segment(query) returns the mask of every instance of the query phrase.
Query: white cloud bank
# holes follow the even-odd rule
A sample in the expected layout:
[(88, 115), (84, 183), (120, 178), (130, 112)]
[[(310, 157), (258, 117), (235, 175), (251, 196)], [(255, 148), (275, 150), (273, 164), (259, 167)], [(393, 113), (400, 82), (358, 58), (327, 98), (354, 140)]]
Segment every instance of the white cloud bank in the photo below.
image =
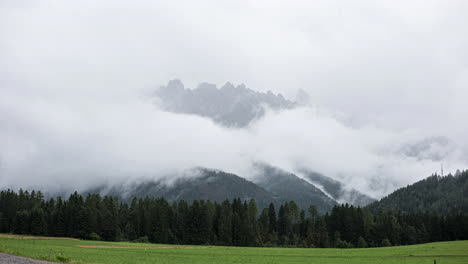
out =
[[(120, 177), (156, 176), (194, 166), (217, 168), (247, 176), (251, 161), (263, 161), (288, 169), (304, 166), (341, 180), (376, 197), (426, 176), (439, 168), (441, 162), (409, 157), (401, 153), (401, 146), (432, 136), (447, 136), (456, 146), (446, 154), (443, 161), (448, 170), (467, 167), (468, 146), (468, 108), (464, 105), (468, 94), (468, 37), (466, 33), (468, 6), (466, 1), (415, 1), (410, 4), (404, 1), (360, 1), (350, 4), (345, 1), (236, 1), (131, 1), (1, 1), (0, 6), (0, 186), (70, 186), (74, 188)], [(269, 114), (246, 130), (228, 130), (199, 117), (171, 114), (159, 110), (141, 93), (178, 76), (192, 86), (201, 81), (220, 83), (227, 81), (244, 82), (253, 88), (280, 92), (291, 98), (298, 88), (306, 89), (316, 107)], [(344, 115), (338, 119), (323, 111), (324, 107)]]
[[(423, 134), (399, 133), (385, 131), (371, 127), (352, 128), (325, 114), (320, 114), (313, 108), (302, 108), (279, 112), (269, 111), (266, 116), (245, 129), (230, 129), (218, 126), (209, 120), (194, 116), (169, 113), (159, 110), (150, 99), (142, 96), (118, 94), (93, 100), (71, 94), (52, 99), (35, 94), (39, 90), (29, 91), (25, 94), (11, 90), (0, 99), (0, 109), (3, 114), (0, 137), (1, 151), (0, 186), (37, 187), (48, 189), (73, 188), (79, 189), (108, 181), (118, 181), (130, 178), (152, 177), (157, 178), (198, 166), (220, 169), (250, 178), (252, 162), (265, 162), (293, 171), (298, 168), (305, 167), (343, 181), (373, 196), (379, 196), (403, 185), (427, 176), (439, 167), (439, 162), (402, 155), (401, 147), (425, 137)], [(446, 157), (447, 168), (461, 168), (459, 151), (450, 151)]]

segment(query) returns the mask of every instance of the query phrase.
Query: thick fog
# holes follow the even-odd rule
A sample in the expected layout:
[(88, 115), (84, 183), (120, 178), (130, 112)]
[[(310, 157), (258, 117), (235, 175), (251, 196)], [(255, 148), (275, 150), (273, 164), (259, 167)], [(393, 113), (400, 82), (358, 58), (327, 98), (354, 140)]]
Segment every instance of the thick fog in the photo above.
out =
[[(308, 168), (339, 180), (372, 196), (377, 197), (438, 171), (442, 162), (447, 172), (468, 168), (468, 109), (465, 102), (468, 97), (468, 4), (464, 1), (384, 1), (377, 3), (370, 1), (303, 1), (152, 1), (7, 1), (0, 2), (0, 187), (81, 188), (106, 181), (171, 175), (196, 166), (220, 169), (248, 178), (252, 176), (252, 162), (264, 162), (292, 171)], [(162, 111), (152, 95), (156, 88), (178, 77), (191, 88), (204, 81), (221, 85), (229, 81), (261, 91), (271, 90), (293, 100), (299, 88), (308, 92), (311, 105), (279, 112), (271, 111), (248, 127), (232, 129), (220, 126), (205, 118)]]

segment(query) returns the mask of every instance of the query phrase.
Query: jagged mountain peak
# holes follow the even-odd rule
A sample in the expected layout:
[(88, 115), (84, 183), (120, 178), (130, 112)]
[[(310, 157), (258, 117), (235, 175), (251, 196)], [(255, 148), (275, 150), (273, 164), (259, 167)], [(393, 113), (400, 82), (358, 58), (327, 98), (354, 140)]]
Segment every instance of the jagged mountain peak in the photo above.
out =
[(236, 127), (244, 127), (250, 124), (254, 120), (262, 116), (265, 111), (265, 106), (275, 110), (290, 109), (296, 106), (296, 103), (286, 99), (280, 94), (275, 94), (271, 91), (263, 92), (258, 92), (248, 88), (242, 84), (236, 86), (229, 81), (220, 88), (213, 84), (205, 82), (201, 83), (194, 89), (187, 89), (180, 80), (175, 79), (168, 82), (168, 84), (159, 88), (156, 92), (156, 96), (160, 99), (162, 108), (167, 111), (178, 113), (193, 114), (209, 118), (218, 123), (225, 126)]

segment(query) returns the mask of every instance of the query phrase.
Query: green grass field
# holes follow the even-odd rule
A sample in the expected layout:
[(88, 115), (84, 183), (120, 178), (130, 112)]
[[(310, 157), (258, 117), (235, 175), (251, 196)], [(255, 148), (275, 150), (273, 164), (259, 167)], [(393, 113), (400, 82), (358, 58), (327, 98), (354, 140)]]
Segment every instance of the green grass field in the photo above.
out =
[(468, 264), (468, 241), (442, 242), (408, 246), (381, 248), (355, 249), (314, 249), (292, 248), (260, 248), (205, 246), (189, 246), (189, 248), (154, 248), (148, 249), (136, 248), (84, 248), (79, 246), (151, 247), (160, 246), (172, 247), (175, 245), (163, 245), (117, 242), (103, 242), (67, 239), (6, 235), (0, 235), (0, 251), (7, 253), (39, 259), (57, 261), (61, 259), (71, 263), (168, 263), (206, 264), (215, 263), (263, 263), (267, 264), (280, 263), (309, 263), (326, 264), (331, 263), (388, 264), (392, 263), (417, 264), (422, 263), (433, 264), (435, 259), (438, 264)]

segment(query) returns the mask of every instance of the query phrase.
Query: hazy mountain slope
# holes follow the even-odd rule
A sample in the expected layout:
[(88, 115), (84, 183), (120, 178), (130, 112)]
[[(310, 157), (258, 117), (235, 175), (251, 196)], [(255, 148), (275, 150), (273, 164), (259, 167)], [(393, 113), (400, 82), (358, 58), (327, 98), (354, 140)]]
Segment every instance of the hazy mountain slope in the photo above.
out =
[(227, 83), (219, 89), (214, 84), (204, 83), (200, 84), (196, 89), (186, 89), (180, 80), (171, 80), (167, 85), (162, 87), (156, 91), (156, 96), (161, 100), (161, 105), (165, 110), (178, 113), (194, 114), (209, 118), (216, 122), (226, 126), (243, 127), (247, 125), (253, 120), (260, 117), (264, 114), (264, 107), (266, 106), (276, 110), (281, 109), (288, 109), (294, 107), (295, 103), (285, 99), (281, 94), (276, 95), (270, 92), (264, 93), (257, 92), (247, 88), (243, 85), (239, 85), (235, 88), (231, 83)]
[(162, 180), (128, 183), (124, 185), (102, 186), (88, 190), (84, 193), (99, 193), (103, 195), (112, 195), (121, 197), (126, 200), (132, 197), (144, 198), (145, 197), (163, 197), (169, 200), (185, 200), (189, 201), (198, 200), (208, 200), (221, 202), (227, 199), (241, 198), (243, 200), (256, 199), (259, 208), (267, 208), (271, 202), (277, 205), (284, 202), (295, 201), (301, 209), (307, 210), (310, 205), (315, 205), (321, 214), (330, 211), (337, 203), (315, 186), (291, 173), (269, 166), (257, 166), (256, 175), (252, 181), (247, 180), (236, 175), (220, 171), (205, 169), (198, 169), (197, 176), (189, 177), (180, 177), (168, 183), (167, 178)]
[(412, 142), (402, 146), (400, 150), (401, 153), (409, 157), (415, 158), (419, 160), (424, 160), (441, 161), (449, 155), (456, 149), (456, 145), (450, 138), (442, 136), (435, 136), (433, 137), (423, 138), (418, 141)]
[(442, 177), (436, 175), (432, 176), (408, 186), (397, 190), (380, 200), (369, 205), (368, 208), (374, 211), (383, 210), (399, 210), (409, 212), (434, 212), (444, 214), (452, 212), (461, 212), (468, 213), (468, 171), (458, 173), (454, 176), (450, 175)]
[(257, 174), (253, 181), (260, 186), (271, 192), (275, 197), (275, 198), (281, 202), (285, 202), (293, 200), (297, 203), (300, 208), (306, 209), (311, 205), (315, 205), (320, 213), (324, 213), (330, 211), (337, 203), (315, 186), (293, 174), (280, 169), (264, 165), (257, 165)]
[(249, 181), (236, 175), (219, 171), (204, 169), (200, 169), (197, 176), (186, 178), (179, 178), (168, 184), (165, 179), (161, 180), (137, 183), (133, 184), (113, 186), (105, 186), (87, 191), (118, 196), (122, 197), (126, 199), (133, 197), (143, 198), (146, 197), (163, 197), (169, 200), (185, 200), (189, 201), (198, 200), (207, 200), (221, 202), (227, 199), (241, 198), (243, 200), (255, 199), (260, 208), (267, 207), (271, 203), (276, 203), (276, 201), (270, 193), (264, 189)]
[(341, 203), (346, 203), (358, 206), (365, 206), (375, 201), (376, 200), (356, 190), (352, 189), (347, 189), (344, 184), (331, 178), (321, 174), (307, 170), (302, 169), (301, 172), (308, 181), (317, 186), (323, 187), (324, 191), (337, 201)]

